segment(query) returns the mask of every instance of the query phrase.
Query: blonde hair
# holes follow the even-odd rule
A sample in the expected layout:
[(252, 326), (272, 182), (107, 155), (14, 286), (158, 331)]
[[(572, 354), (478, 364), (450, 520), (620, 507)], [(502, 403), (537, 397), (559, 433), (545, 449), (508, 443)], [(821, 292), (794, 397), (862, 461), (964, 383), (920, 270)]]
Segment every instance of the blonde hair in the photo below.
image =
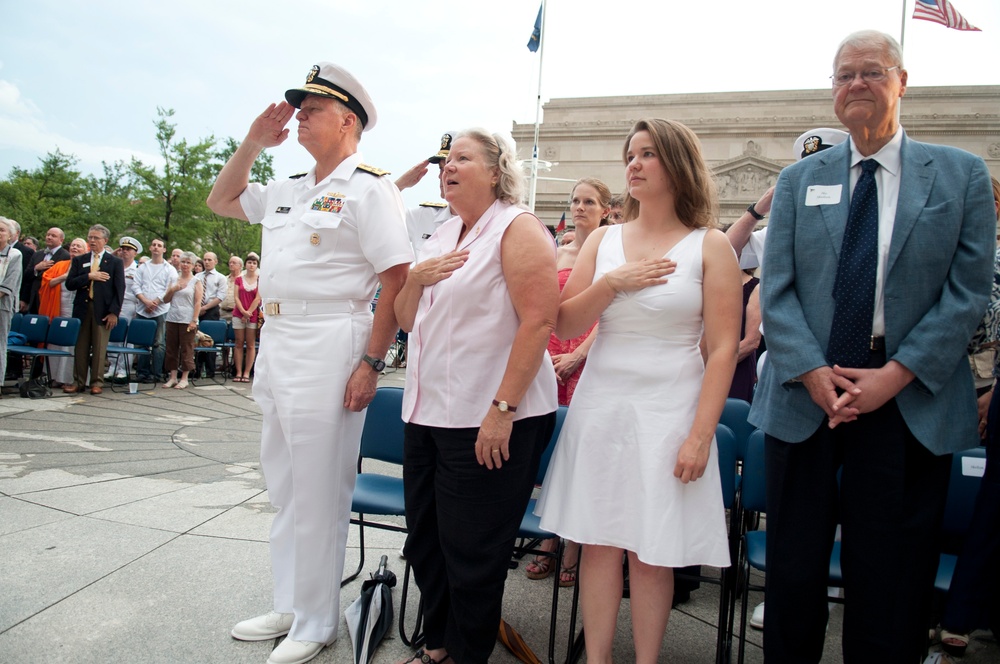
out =
[(515, 206), (523, 201), (526, 187), (525, 178), (519, 166), (512, 146), (500, 134), (491, 134), (484, 129), (474, 128), (462, 132), (455, 138), (469, 138), (477, 142), (482, 148), (487, 166), (498, 170), (498, 177), (495, 189), (495, 195), (500, 201)]

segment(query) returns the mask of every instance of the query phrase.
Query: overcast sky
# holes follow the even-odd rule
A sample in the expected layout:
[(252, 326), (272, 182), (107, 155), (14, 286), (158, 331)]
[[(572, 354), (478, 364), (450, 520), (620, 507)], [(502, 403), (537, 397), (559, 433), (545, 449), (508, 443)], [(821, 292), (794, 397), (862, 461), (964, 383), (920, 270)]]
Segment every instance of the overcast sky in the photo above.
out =
[[(539, 5), (538, 0), (509, 0), (505, 3), (452, 0), (325, 1), (181, 0), (154, 3), (143, 0), (94, 0), (90, 2), (0, 0), (0, 178), (14, 166), (34, 169), (40, 157), (57, 148), (77, 156), (83, 172), (99, 172), (101, 160), (137, 158), (157, 162), (153, 123), (157, 106), (175, 109), (179, 136), (194, 140), (210, 135), (242, 139), (251, 120), (288, 88), (302, 85), (311, 66), (322, 59), (337, 62), (355, 74), (368, 89), (380, 114), (377, 126), (361, 140), (365, 161), (398, 174), (435, 151), (442, 131), (477, 126), (509, 133), (513, 122), (534, 123), (539, 54), (525, 48)], [(847, 33), (869, 27), (899, 36), (904, 0), (840, 0), (836, 2), (707, 0), (699, 2), (552, 0), (548, 2), (541, 98), (553, 98), (728, 91), (827, 88), (834, 48)], [(961, 32), (907, 18), (904, 46), (910, 85), (1000, 85), (1000, 2), (996, 0), (954, 0), (959, 11), (983, 32)], [(290, 140), (273, 152), (278, 177), (308, 169), (312, 161), (295, 141), (294, 121)], [(429, 178), (403, 196), (408, 204), (437, 199), (437, 185)], [(530, 157), (531, 145), (518, 145), (522, 157)], [(906, 15), (912, 14), (914, 0), (906, 0)]]

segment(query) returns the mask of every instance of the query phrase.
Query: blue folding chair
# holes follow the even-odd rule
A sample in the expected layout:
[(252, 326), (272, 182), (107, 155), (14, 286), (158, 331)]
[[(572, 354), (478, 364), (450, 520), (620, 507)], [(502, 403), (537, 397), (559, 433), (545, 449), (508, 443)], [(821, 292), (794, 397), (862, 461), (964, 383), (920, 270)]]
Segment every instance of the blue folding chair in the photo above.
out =
[[(127, 323), (124, 344), (116, 344), (108, 343), (107, 354), (116, 353), (125, 355), (126, 383), (132, 382), (131, 373), (131, 358), (141, 356), (151, 356), (156, 333), (156, 320), (137, 317)], [(155, 391), (159, 376), (154, 376), (153, 387), (146, 391)], [(113, 335), (123, 323), (119, 318), (119, 323), (112, 332)], [(116, 392), (116, 385), (112, 381), (112, 390)], [(126, 384), (125, 389), (129, 389)]]
[(986, 452), (984, 447), (978, 447), (953, 454), (951, 474), (946, 502), (942, 534), (943, 545), (935, 581), (935, 589), (945, 593), (949, 590), (963, 542), (970, 526), (983, 475), (979, 471), (985, 467)]
[[(228, 323), (221, 320), (206, 320), (199, 323), (199, 331), (209, 335), (212, 339), (214, 345), (210, 347), (195, 346), (195, 351), (196, 357), (208, 353), (221, 355), (226, 340)], [(217, 384), (224, 384), (226, 380), (226, 373), (223, 366), (223, 371), (216, 371), (214, 376), (209, 379)], [(192, 381), (198, 378), (193, 371), (192, 376)]]
[[(42, 325), (36, 320), (28, 324), (32, 327), (32, 333), (28, 335), (29, 344), (21, 346), (8, 346), (8, 352), (25, 358), (43, 358), (43, 371), (40, 377), (40, 381), (45, 387), (45, 396), (51, 396), (51, 390), (49, 386), (51, 379), (50, 357), (74, 357), (74, 352), (31, 345), (35, 343), (74, 348), (80, 331), (80, 319), (58, 317), (53, 319), (46, 329), (44, 338), (39, 339), (42, 332)], [(36, 318), (48, 320), (43, 315)]]

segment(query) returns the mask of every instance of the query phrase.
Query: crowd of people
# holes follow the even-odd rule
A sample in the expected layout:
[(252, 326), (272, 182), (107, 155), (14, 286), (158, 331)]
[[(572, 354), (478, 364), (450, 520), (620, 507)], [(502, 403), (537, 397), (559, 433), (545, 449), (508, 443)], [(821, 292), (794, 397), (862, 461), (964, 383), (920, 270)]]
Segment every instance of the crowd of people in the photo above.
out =
[[(87, 238), (73, 238), (66, 247), (64, 230), (54, 227), (47, 230), (43, 245), (33, 250), (17, 241), (21, 226), (15, 221), (0, 216), (0, 228), (7, 238), (0, 255), (5, 297), (0, 295), (1, 367), (6, 378), (21, 381), (27, 374), (36, 379), (42, 371), (38, 362), (30, 370), (7, 364), (6, 343), (13, 313), (40, 314), (48, 318), (69, 317), (81, 319), (81, 330), (75, 349), (51, 345), (53, 349), (73, 352), (74, 358), (56, 357), (50, 360), (50, 386), (71, 394), (86, 392), (101, 394), (106, 381), (124, 382), (130, 373), (138, 383), (163, 383), (163, 388), (188, 388), (188, 375), (197, 369), (197, 376), (215, 377), (215, 354), (198, 353), (202, 366), (195, 363), (196, 334), (201, 320), (222, 320), (234, 327), (235, 344), (232, 367), (228, 347), (224, 348), (224, 368), (236, 382), (248, 382), (254, 366), (258, 330), (263, 320), (256, 285), (260, 256), (250, 251), (245, 272), (240, 256), (230, 257), (228, 277), (215, 269), (219, 259), (213, 251), (201, 256), (175, 248), (169, 261), (164, 259), (165, 243), (156, 237), (149, 242), (149, 255), (142, 255), (143, 243), (130, 236), (122, 236), (114, 249), (108, 246), (112, 232), (101, 224), (90, 227)], [(151, 356), (141, 356), (132, 372), (127, 356), (107, 353), (109, 338), (120, 319), (129, 322), (136, 318), (151, 319), (157, 324)], [(170, 327), (182, 323), (183, 329)]]
[[(399, 329), (410, 335), (402, 413), (407, 537), (404, 550), (423, 598), (424, 645), (406, 662), (475, 664), (488, 662), (495, 642), (511, 550), (560, 406), (569, 406), (536, 507), (542, 527), (566, 540), (562, 562), (539, 557), (525, 569), (531, 579), (558, 573), (560, 585), (579, 585), (588, 662), (610, 663), (628, 563), (635, 662), (658, 662), (675, 592), (675, 568), (731, 565), (714, 434), (728, 396), (752, 401), (749, 422), (765, 432), (768, 485), (765, 657), (778, 662), (820, 662), (826, 634), (828, 567), (835, 536), (841, 540), (845, 607), (844, 660), (916, 663), (924, 653), (951, 456), (985, 438), (990, 459), (975, 517), (979, 534), (963, 555), (943, 622), (945, 646), (960, 650), (975, 627), (997, 627), (998, 509), (996, 454), (1000, 398), (987, 391), (976, 401), (968, 354), (1000, 343), (1000, 253), (996, 248), (1000, 187), (981, 159), (961, 150), (914, 141), (899, 124), (897, 110), (908, 80), (899, 45), (889, 35), (865, 30), (846, 37), (833, 58), (832, 107), (847, 132), (820, 128), (805, 132), (794, 147), (797, 159), (725, 235), (718, 228), (718, 193), (695, 133), (676, 120), (638, 120), (621, 145), (625, 191), (618, 198), (595, 177), (578, 179), (569, 195), (573, 229), (556, 239), (523, 203), (525, 182), (512, 144), (480, 128), (444, 134), (438, 152), (392, 182), (360, 156), (359, 141), (378, 122), (374, 102), (360, 82), (339, 65), (323, 62), (252, 122), (247, 136), (220, 172), (207, 203), (215, 213), (263, 226), (262, 257), (230, 258), (228, 280), (215, 272), (216, 255), (196, 256), (151, 240), (149, 260), (136, 267), (139, 241), (123, 236), (120, 259), (105, 251), (109, 230), (96, 225), (63, 256), (58, 228), (47, 234), (36, 299), (86, 322), (69, 391), (100, 391), (102, 342), (124, 311), (157, 321), (160, 353), (139, 371), (171, 374), (164, 387), (184, 388), (195, 365), (189, 347), (199, 319), (230, 318), (236, 335), (235, 380), (246, 383), (256, 362), (253, 394), (262, 409), (261, 462), (275, 514), (270, 540), (274, 592), (271, 611), (238, 623), (230, 634), (239, 641), (284, 638), (270, 654), (268, 664), (306, 663), (339, 636), (340, 587), (361, 431), (388, 349)], [(298, 139), (316, 162), (303, 176), (262, 185), (248, 181), (259, 153), (284, 143), (294, 115)], [(418, 183), (435, 163), (443, 201), (405, 211), (399, 191)], [(0, 325), (19, 285), (0, 274)], [(7, 222), (0, 224), (0, 259), (19, 261)], [(265, 315), (259, 355), (253, 342)], [(758, 351), (767, 348), (758, 383)], [(753, 228), (770, 214), (765, 232)]]

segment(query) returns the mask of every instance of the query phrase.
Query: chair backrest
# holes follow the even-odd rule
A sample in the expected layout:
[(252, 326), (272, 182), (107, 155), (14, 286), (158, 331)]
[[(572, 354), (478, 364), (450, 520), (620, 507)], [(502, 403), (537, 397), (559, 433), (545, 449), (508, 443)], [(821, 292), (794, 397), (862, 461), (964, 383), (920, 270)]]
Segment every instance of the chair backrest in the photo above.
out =
[(949, 541), (945, 548), (958, 548), (958, 540), (966, 534), (970, 525), (974, 508), (982, 480), (982, 473), (985, 468), (986, 457), (984, 448), (978, 447), (953, 454), (952, 468), (945, 509), (943, 533)]
[(368, 407), (361, 439), (361, 458), (368, 458), (401, 465), (403, 461), (404, 423), (401, 417), (403, 389), (399, 387), (384, 386), (377, 388), (375, 397)]
[(31, 345), (45, 342), (47, 336), (49, 324), (49, 320), (47, 316), (30, 314), (23, 317), (20, 332), (27, 337), (27, 344)]
[(756, 430), (749, 436), (746, 454), (743, 465), (741, 489), (742, 505), (744, 510), (752, 512), (766, 512), (766, 484), (764, 450), (764, 431)]
[(156, 321), (144, 318), (137, 317), (129, 323), (127, 331), (127, 342), (138, 347), (151, 347), (154, 343), (156, 332)]
[(551, 437), (542, 455), (535, 481), (537, 485), (542, 484), (550, 461), (560, 434), (568, 410), (568, 406), (558, 406), (556, 413), (556, 423)]
[(745, 459), (747, 441), (750, 435), (755, 429), (747, 420), (750, 410), (750, 404), (742, 399), (727, 398), (721, 417), (719, 422), (730, 428), (735, 436), (736, 454), (739, 460)]
[(23, 314), (20, 312), (14, 312), (12, 316), (10, 330), (12, 332), (22, 333), (21, 326), (23, 318)]
[(119, 345), (123, 344), (126, 340), (129, 321), (123, 317), (119, 317), (116, 326), (111, 331), (108, 343), (110, 344)]
[(49, 344), (66, 347), (75, 347), (80, 329), (81, 323), (80, 319), (72, 318), (58, 317), (51, 320), (47, 340)]
[(724, 507), (730, 510), (735, 503), (736, 487), (735, 479), (737, 467), (737, 446), (736, 437), (731, 428), (724, 424), (718, 423), (716, 433), (716, 439), (718, 454), (718, 462), (723, 495)]
[(227, 323), (226, 336), (226, 341), (230, 343), (235, 343), (235, 331), (231, 323)]
[(213, 343), (217, 346), (226, 342), (227, 322), (220, 320), (206, 320), (200, 322), (198, 327), (200, 331), (212, 337)]

